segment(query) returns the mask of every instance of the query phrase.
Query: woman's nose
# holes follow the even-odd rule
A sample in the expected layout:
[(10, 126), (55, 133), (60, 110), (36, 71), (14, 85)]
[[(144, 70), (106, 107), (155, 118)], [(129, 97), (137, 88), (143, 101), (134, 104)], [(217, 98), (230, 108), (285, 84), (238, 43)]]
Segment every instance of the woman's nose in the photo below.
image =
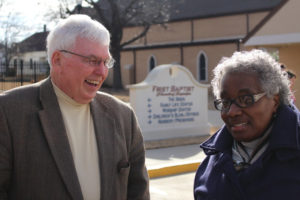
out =
[(231, 116), (233, 116), (241, 114), (241, 108), (234, 103), (232, 103), (226, 113), (226, 115)]

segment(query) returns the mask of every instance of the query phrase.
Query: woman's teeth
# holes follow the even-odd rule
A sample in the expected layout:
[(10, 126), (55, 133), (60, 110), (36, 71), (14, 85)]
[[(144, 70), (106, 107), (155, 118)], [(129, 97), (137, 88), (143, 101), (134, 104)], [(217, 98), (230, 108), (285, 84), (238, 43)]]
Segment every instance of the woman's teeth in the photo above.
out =
[(238, 127), (246, 125), (248, 123), (241, 123), (239, 124), (235, 124), (233, 125), (234, 127)]

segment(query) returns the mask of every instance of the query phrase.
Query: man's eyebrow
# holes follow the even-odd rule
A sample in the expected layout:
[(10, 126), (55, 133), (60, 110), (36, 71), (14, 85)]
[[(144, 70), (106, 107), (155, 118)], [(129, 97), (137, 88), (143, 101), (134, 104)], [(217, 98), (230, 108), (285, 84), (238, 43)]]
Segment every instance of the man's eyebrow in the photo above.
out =
[(96, 55), (92, 54), (88, 55), (85, 57), (92, 58), (98, 58)]
[(108, 60), (112, 58), (113, 57), (109, 55), (108, 57), (104, 59), (93, 54), (89, 54), (91, 55), (85, 56), (90, 59), (91, 58), (93, 58), (99, 60)]

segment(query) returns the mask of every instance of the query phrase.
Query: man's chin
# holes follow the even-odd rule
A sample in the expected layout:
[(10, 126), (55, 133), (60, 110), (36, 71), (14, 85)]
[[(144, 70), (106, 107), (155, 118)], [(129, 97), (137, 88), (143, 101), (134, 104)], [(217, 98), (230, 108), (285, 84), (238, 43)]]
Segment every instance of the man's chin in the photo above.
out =
[(76, 99), (74, 100), (78, 103), (83, 104), (87, 104), (91, 102), (96, 95), (96, 93), (93, 95), (91, 95)]

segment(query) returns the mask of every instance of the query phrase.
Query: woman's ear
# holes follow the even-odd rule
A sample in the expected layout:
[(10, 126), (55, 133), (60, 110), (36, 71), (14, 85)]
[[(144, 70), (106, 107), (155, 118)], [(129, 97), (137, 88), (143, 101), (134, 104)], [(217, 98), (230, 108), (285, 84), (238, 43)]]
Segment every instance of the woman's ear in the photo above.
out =
[(277, 111), (277, 109), (280, 103), (280, 98), (278, 94), (276, 94), (275, 96), (274, 94), (273, 100), (274, 102), (273, 113), (276, 113)]

